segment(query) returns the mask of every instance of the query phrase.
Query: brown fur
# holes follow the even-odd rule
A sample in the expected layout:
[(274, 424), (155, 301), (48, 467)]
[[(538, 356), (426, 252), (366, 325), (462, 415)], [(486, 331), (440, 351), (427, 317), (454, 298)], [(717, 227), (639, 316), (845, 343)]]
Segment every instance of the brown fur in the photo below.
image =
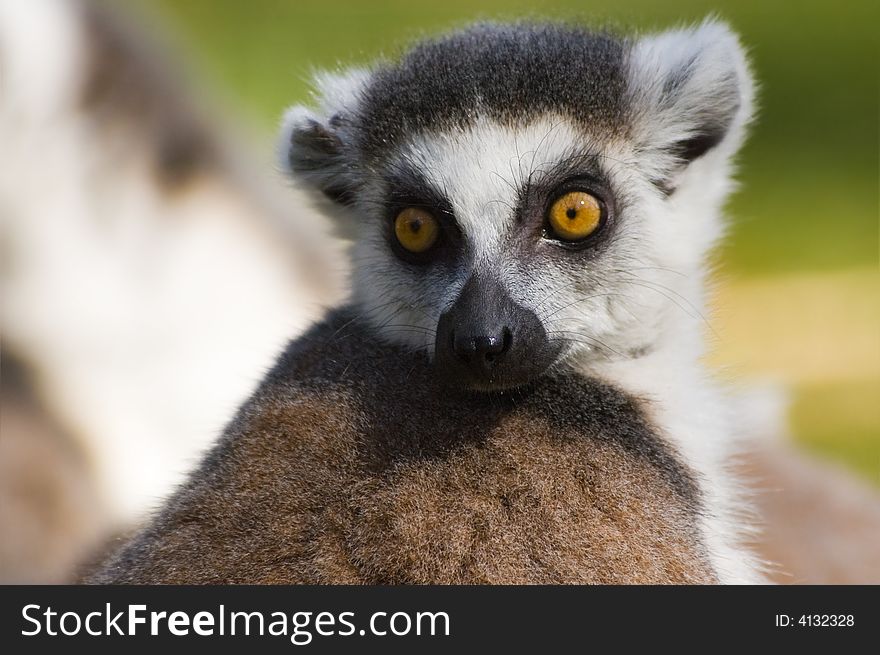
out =
[(144, 532), (127, 544), (92, 578), (92, 582), (177, 583), (704, 583), (716, 580), (697, 532), (700, 497), (690, 474), (647, 424), (637, 401), (598, 381), (562, 374), (525, 392), (492, 397), (457, 394), (437, 386), (426, 359), (371, 340), (362, 327), (343, 311), (292, 344), (195, 474)]
[(0, 584), (67, 583), (73, 580), (72, 571), (109, 537), (107, 526), (103, 520), (97, 491), (91, 483), (88, 462), (66, 433), (49, 419), (37, 400), (20, 364), (4, 351), (2, 355), (2, 383), (0, 387), (0, 521)]

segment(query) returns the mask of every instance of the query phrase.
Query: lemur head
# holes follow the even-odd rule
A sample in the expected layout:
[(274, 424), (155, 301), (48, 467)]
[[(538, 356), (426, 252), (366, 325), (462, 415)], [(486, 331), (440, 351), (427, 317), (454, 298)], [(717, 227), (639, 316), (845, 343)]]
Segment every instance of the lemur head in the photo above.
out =
[(331, 201), (332, 208), (354, 227), (353, 299), (357, 307), (385, 339), (430, 353), (446, 378), (466, 388), (488, 390), (515, 387), (573, 359), (629, 357), (657, 345), (669, 315), (685, 310), (700, 282), (705, 255), (722, 231), (718, 209), (729, 187), (728, 162), (740, 142), (751, 112), (752, 85), (743, 51), (727, 26), (709, 21), (698, 27), (638, 38), (622, 38), (557, 24), (480, 25), (416, 47), (395, 63), (317, 78), (319, 109), (293, 108), (286, 115), (281, 147), (284, 164), (296, 178)]

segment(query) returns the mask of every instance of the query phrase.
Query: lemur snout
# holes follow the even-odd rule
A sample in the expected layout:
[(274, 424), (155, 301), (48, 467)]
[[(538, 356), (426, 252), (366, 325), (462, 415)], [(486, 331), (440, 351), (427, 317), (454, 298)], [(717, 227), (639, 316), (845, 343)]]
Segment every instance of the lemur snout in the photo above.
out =
[(453, 328), (452, 337), (452, 347), (455, 354), (465, 363), (473, 367), (481, 367), (488, 370), (492, 368), (501, 361), (510, 348), (512, 341), (512, 333), (509, 327), (505, 326), (493, 334), (471, 334), (466, 331), (456, 332)]
[(557, 356), (536, 314), (516, 303), (499, 282), (488, 276), (474, 275), (465, 285), (455, 303), (441, 315), (438, 325), (435, 349), (435, 364), (442, 377), (452, 385), (471, 389), (498, 390), (523, 385), (543, 373)]

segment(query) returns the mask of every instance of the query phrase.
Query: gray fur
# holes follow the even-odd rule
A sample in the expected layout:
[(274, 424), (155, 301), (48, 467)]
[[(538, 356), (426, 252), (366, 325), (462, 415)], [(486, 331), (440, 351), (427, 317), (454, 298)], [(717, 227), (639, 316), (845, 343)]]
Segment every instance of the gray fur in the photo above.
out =
[[(335, 200), (350, 201), (371, 168), (387, 161), (401, 143), (416, 134), (463, 129), (480, 117), (508, 125), (525, 124), (543, 115), (564, 116), (589, 131), (631, 138), (652, 112), (679, 111), (686, 126), (682, 133), (659, 145), (674, 159), (689, 163), (720, 143), (745, 102), (735, 67), (720, 72), (708, 87), (700, 75), (700, 51), (689, 52), (654, 81), (660, 90), (649, 98), (633, 91), (632, 82), (639, 79), (641, 63), (634, 56), (638, 40), (560, 23), (521, 23), (513, 24), (483, 23), (441, 38), (420, 43), (397, 61), (378, 65), (348, 106), (340, 107), (322, 123), (310, 118), (292, 131), (286, 155), (291, 171), (312, 181)], [(665, 192), (672, 192), (666, 177), (654, 181)], [(712, 101), (688, 102), (701, 92)]]

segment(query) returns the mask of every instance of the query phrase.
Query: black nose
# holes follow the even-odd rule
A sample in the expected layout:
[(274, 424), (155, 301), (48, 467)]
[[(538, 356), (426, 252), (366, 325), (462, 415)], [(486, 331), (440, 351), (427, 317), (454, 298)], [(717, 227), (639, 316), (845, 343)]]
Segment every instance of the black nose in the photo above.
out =
[(435, 344), (435, 366), (442, 379), (452, 386), (483, 391), (508, 389), (526, 384), (544, 372), (556, 358), (557, 347), (551, 344), (536, 314), (515, 302), (501, 283), (491, 276), (474, 274), (464, 285), (458, 298), (439, 318)]
[(452, 338), (453, 350), (458, 358), (470, 366), (483, 369), (487, 371), (500, 362), (503, 357), (510, 349), (512, 341), (512, 333), (509, 327), (504, 326), (492, 334), (472, 334), (467, 331), (453, 331)]

